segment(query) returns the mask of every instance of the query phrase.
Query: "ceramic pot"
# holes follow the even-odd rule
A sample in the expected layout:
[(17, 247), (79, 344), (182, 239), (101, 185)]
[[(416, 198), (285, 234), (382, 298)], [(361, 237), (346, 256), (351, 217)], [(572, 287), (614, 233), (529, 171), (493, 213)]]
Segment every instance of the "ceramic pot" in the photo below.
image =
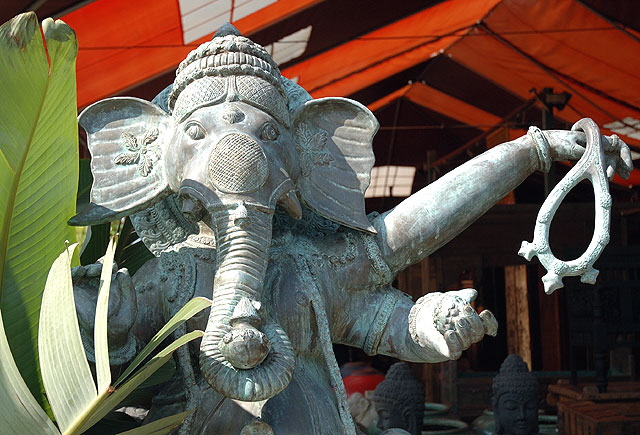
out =
[(439, 417), (424, 419), (423, 429), (421, 433), (423, 435), (434, 435), (457, 434), (465, 434), (469, 433), (469, 425), (463, 421), (451, 418)]
[[(494, 433), (495, 424), (493, 411), (484, 410), (482, 415), (475, 419), (472, 423), (472, 429), (474, 434), (481, 435), (490, 435)], [(539, 420), (539, 435), (554, 435), (558, 433), (557, 428), (557, 416), (540, 414), (538, 418)]]

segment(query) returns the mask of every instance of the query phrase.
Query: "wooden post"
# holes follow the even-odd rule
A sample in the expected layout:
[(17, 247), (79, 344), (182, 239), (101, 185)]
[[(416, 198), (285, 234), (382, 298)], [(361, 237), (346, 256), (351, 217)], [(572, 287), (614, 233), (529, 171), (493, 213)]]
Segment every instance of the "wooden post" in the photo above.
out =
[(562, 329), (564, 309), (560, 299), (563, 295), (563, 291), (557, 291), (548, 296), (544, 291), (544, 287), (541, 280), (542, 276), (547, 272), (540, 264), (537, 276), (538, 288), (538, 309), (541, 349), (541, 370), (546, 371), (560, 371), (563, 367), (563, 357), (566, 358), (565, 352), (563, 352), (562, 339), (563, 331)]
[(521, 356), (524, 362), (526, 362), (530, 370), (532, 366), (529, 309), (526, 265), (515, 265), (511, 266), (505, 266), (505, 295), (507, 311), (507, 347), (510, 354), (515, 353)]

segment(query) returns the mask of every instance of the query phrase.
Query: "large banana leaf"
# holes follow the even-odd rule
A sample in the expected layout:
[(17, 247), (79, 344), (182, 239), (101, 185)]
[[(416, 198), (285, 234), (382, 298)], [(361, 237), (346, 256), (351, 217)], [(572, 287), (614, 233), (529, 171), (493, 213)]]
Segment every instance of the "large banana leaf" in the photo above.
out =
[(35, 14), (27, 13), (16, 17), (0, 27), (0, 275), (0, 301), (7, 337), (18, 368), (30, 389), (41, 403), (45, 403), (41, 381), (37, 366), (37, 330), (42, 293), (50, 266), (64, 247), (65, 240), (74, 241), (74, 232), (65, 222), (75, 214), (75, 199), (78, 177), (78, 145), (75, 76), (75, 59), (77, 51), (77, 42), (73, 31), (61, 21), (45, 20), (41, 31)]

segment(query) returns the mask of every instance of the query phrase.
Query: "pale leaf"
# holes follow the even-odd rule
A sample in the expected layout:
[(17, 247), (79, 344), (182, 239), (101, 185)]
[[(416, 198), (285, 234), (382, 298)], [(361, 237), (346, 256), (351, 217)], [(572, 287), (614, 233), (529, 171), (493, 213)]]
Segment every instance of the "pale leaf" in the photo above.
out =
[(163, 418), (137, 428), (118, 434), (119, 435), (161, 435), (170, 433), (175, 428), (181, 424), (194, 410), (190, 410), (177, 414)]
[(135, 389), (168, 361), (174, 351), (181, 346), (204, 335), (202, 331), (197, 330), (186, 334), (177, 339), (172, 343), (153, 357), (127, 381), (118, 388), (104, 400), (91, 409), (85, 421), (79, 432), (82, 433), (95, 424), (106, 415), (120, 403)]
[(2, 317), (0, 312), (0, 425), (3, 433), (8, 433), (25, 435), (56, 434), (60, 433), (33, 397), (19, 373), (10, 351), (3, 326)]
[(89, 365), (86, 359), (77, 319), (71, 274), (71, 259), (77, 244), (73, 244), (57, 258), (52, 266), (44, 289), (40, 319), (38, 344), (43, 382), (52, 411), (62, 432), (66, 431), (74, 422), (96, 399), (97, 393)]
[(114, 238), (111, 237), (104, 257), (100, 281), (100, 285), (96, 309), (94, 331), (94, 338), (96, 371), (98, 390), (101, 392), (109, 388), (111, 381), (111, 374), (109, 360), (107, 334), (108, 307), (112, 270), (116, 246), (114, 242)]
[(201, 297), (197, 297), (192, 299), (183, 306), (164, 326), (141, 351), (128, 367), (116, 381), (113, 386), (118, 387), (162, 342), (178, 327), (186, 321), (202, 310), (211, 306), (211, 300)]

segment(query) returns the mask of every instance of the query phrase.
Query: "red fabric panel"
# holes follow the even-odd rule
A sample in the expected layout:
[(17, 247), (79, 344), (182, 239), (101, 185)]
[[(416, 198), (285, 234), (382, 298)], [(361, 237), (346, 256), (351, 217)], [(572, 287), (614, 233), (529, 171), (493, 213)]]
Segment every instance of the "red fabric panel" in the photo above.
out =
[(368, 106), (370, 110), (374, 111), (386, 106), (399, 98), (406, 98), (414, 103), (441, 114), (465, 124), (476, 126), (482, 130), (486, 130), (502, 121), (499, 117), (495, 116), (467, 103), (421, 83), (409, 84), (376, 101)]
[(450, 96), (431, 87), (418, 83), (413, 85), (405, 97), (411, 101), (422, 106), (443, 114), (448, 117), (459, 121), (468, 125), (477, 126), (481, 130), (487, 130), (491, 127), (501, 122), (500, 118), (492, 114), (486, 112), (465, 102)]
[[(340, 46), (292, 66), (283, 71), (283, 75), (290, 78), (298, 77), (300, 85), (316, 97), (334, 95), (347, 95), (393, 73), (425, 60), (431, 55), (448, 46), (464, 33), (466, 28), (472, 25), (498, 3), (500, 0), (485, 0), (470, 2), (466, 0), (450, 0), (436, 5), (370, 33), (358, 39), (347, 42)], [(447, 35), (461, 29), (453, 36), (438, 38), (433, 35)], [(340, 84), (334, 82), (348, 77), (349, 82)]]
[(191, 48), (182, 46), (182, 34), (177, 0), (97, 0), (61, 18), (76, 31), (79, 43), (79, 50), (77, 62), (78, 106), (83, 107), (101, 98), (106, 97), (167, 70), (188, 53)]
[(384, 97), (379, 99), (372, 103), (367, 106), (372, 112), (374, 112), (386, 106), (399, 98), (401, 98), (408, 92), (412, 85), (407, 85), (389, 94)]
[[(454, 42), (458, 40), (460, 36), (453, 37), (444, 37), (434, 42), (422, 45), (412, 50), (398, 54), (383, 62), (373, 64), (368, 67), (356, 72), (347, 72), (340, 70), (346, 75), (341, 78), (333, 82), (321, 87), (316, 87), (310, 92), (312, 96), (316, 98), (332, 96), (340, 96), (349, 95), (357, 91), (367, 87), (391, 75), (395, 74), (422, 62), (450, 46)], [(282, 73), (288, 77), (295, 77), (288, 74), (288, 69)], [(302, 87), (306, 87), (305, 83), (300, 83)], [(336, 71), (340, 68), (332, 68)], [(299, 81), (302, 82), (302, 76)]]
[[(546, 65), (580, 82), (585, 83), (611, 96), (640, 107), (640, 61), (639, 44), (630, 37), (574, 0), (505, 0), (489, 14), (485, 21), (487, 25), (492, 31), (501, 34), (513, 44)], [(544, 31), (536, 34), (516, 32)], [(585, 31), (573, 31), (576, 29), (589, 29)]]
[[(623, 62), (628, 55), (628, 47), (634, 47), (637, 51), (639, 44), (621, 32), (617, 32), (612, 42), (626, 37), (625, 43), (608, 45), (602, 44), (600, 31), (584, 32), (568, 32), (557, 34), (511, 34), (511, 32), (551, 29), (599, 28), (605, 25), (597, 16), (578, 13), (585, 11), (582, 6), (570, 0), (527, 2), (528, 8), (523, 0), (509, 0), (499, 5), (486, 19), (487, 26), (494, 31), (503, 31), (502, 37), (516, 45), (526, 56), (482, 30), (474, 30), (469, 37), (459, 41), (447, 51), (455, 60), (524, 99), (531, 97), (530, 88), (552, 87), (557, 92), (567, 91), (572, 95), (570, 105), (555, 115), (568, 122), (574, 122), (585, 116), (591, 117), (601, 126), (627, 116), (640, 119), (640, 111), (623, 103), (640, 103), (640, 96), (633, 90), (640, 88), (640, 66), (627, 69)], [(637, 145), (639, 141), (626, 137), (622, 138), (632, 145)], [(564, 22), (554, 14), (571, 17)], [(574, 22), (576, 16), (582, 17), (582, 22)], [(583, 81), (588, 86), (582, 86), (574, 80)], [(607, 97), (603, 94), (608, 94), (622, 102)], [(629, 63), (638, 64), (638, 58)], [(556, 71), (550, 73), (545, 66)], [(606, 128), (602, 133), (611, 134)], [(611, 33), (607, 31), (607, 40)]]
[[(193, 48), (211, 37), (205, 37), (187, 46), (183, 46), (180, 13), (177, 0), (97, 0), (61, 18), (76, 31), (79, 43), (79, 52), (77, 62), (78, 106), (83, 107), (102, 98), (107, 97), (176, 67)], [(320, 0), (280, 0), (234, 23), (239, 30), (246, 34), (267, 26)]]

